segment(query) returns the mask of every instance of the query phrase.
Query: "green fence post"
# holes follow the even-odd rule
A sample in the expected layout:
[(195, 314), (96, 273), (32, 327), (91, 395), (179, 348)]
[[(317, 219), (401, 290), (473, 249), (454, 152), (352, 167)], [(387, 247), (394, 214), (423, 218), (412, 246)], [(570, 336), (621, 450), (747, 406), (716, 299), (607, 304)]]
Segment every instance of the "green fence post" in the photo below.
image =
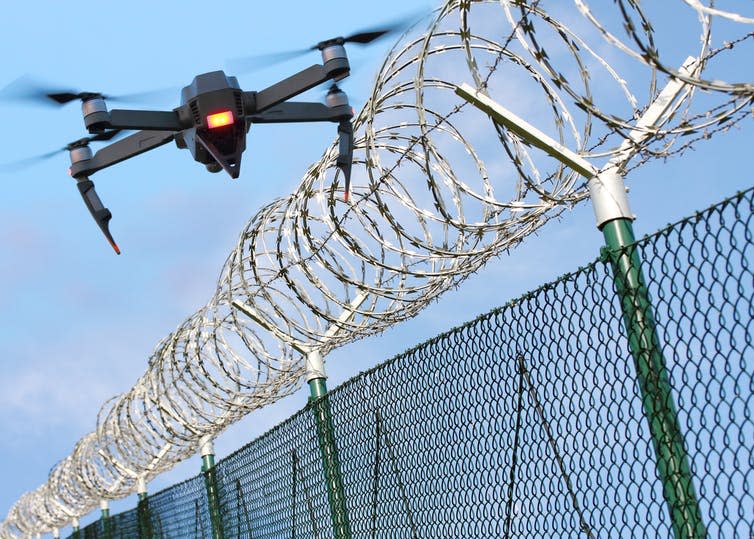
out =
[[(253, 307), (238, 300), (232, 300), (231, 305), (284, 342), (288, 342), (291, 347), (303, 355), (306, 360), (306, 379), (310, 389), (309, 403), (314, 415), (323, 467), (334, 535), (334, 539), (352, 539), (352, 534), (347, 509), (342, 473), (335, 439), (331, 409), (329, 401), (323, 360), (320, 352), (309, 343), (298, 342), (259, 315)], [(359, 292), (353, 299), (348, 308), (344, 309), (336, 322), (332, 323), (323, 336), (319, 346), (333, 338), (339, 332), (347, 328), (347, 322), (358, 313), (358, 309), (368, 296), (366, 292)]]
[(137, 511), (138, 533), (139, 539), (152, 539), (153, 535), (149, 507), (149, 502), (145, 478), (142, 476), (137, 479), (137, 495), (138, 499), (137, 504)]
[(306, 356), (306, 377), (310, 390), (309, 401), (314, 414), (323, 466), (334, 534), (335, 539), (351, 539), (352, 536), (345, 498), (345, 493), (335, 437), (322, 356), (318, 351), (309, 351)]
[(609, 162), (601, 171), (589, 179), (589, 190), (598, 229), (602, 231), (606, 245), (605, 249), (611, 263), (616, 291), (620, 301), (623, 320), (641, 394), (643, 410), (647, 420), (657, 463), (657, 469), (674, 534), (677, 539), (704, 539), (707, 534), (693, 483), (683, 432), (680, 425), (665, 359), (661, 348), (651, 304), (633, 231), (632, 222), (635, 218), (629, 207), (626, 187), (616, 158)]
[[(335, 539), (351, 539), (352, 535), (347, 509), (341, 468), (334, 433), (332, 414), (329, 401), (323, 360), (320, 352), (309, 343), (298, 342), (259, 315), (253, 307), (237, 300), (233, 300), (231, 305), (284, 342), (288, 342), (291, 347), (303, 355), (306, 360), (306, 379), (310, 388), (309, 402), (314, 414), (331, 516)], [(338, 318), (325, 332), (319, 345), (326, 343), (339, 332), (347, 328), (347, 324), (358, 312), (359, 307), (368, 297), (367, 293), (359, 292)]]
[(100, 503), (101, 514), (100, 521), (103, 539), (112, 539), (112, 532), (110, 514), (109, 509), (109, 505), (108, 501), (103, 499)]
[(211, 437), (207, 436), (201, 440), (201, 447), (202, 471), (204, 475), (212, 534), (212, 539), (223, 539), (223, 532), (216, 472), (214, 457), (214, 445)]
[[(589, 188), (598, 227), (603, 233), (611, 258), (617, 292), (619, 296), (630, 349), (636, 368), (644, 412), (647, 419), (657, 460), (657, 468), (674, 535), (678, 539), (701, 539), (707, 537), (690, 471), (689, 460), (679, 422), (664, 358), (660, 346), (639, 256), (635, 248), (632, 224), (634, 217), (629, 208), (626, 188), (620, 172), (642, 142), (648, 138), (681, 93), (685, 84), (679, 79), (672, 79), (650, 105), (608, 163), (599, 170), (582, 157), (556, 141), (484, 94), (465, 84), (455, 88), (456, 94), (488, 114), (497, 123), (504, 126), (531, 145), (544, 151), (589, 180)], [(689, 73), (698, 62), (689, 57), (679, 71)]]
[(602, 228), (614, 274), (615, 285), (621, 304), (629, 345), (634, 361), (644, 409), (657, 459), (657, 467), (676, 538), (706, 538), (707, 534), (696, 495), (683, 436), (678, 418), (666, 365), (657, 334), (655, 323), (630, 220), (622, 218), (609, 221)]

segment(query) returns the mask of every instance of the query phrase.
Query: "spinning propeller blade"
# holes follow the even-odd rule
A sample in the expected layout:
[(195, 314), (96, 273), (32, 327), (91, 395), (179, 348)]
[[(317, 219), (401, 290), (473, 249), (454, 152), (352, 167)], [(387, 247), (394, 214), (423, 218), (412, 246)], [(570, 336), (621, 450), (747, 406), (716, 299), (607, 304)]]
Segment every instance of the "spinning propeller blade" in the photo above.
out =
[(42, 92), (43, 96), (48, 98), (57, 103), (62, 105), (72, 101), (80, 99), (84, 99), (87, 94), (83, 92), (77, 93), (68, 92), (50, 93), (46, 93)]
[(376, 29), (354, 33), (349, 36), (342, 38), (344, 43), (368, 44), (390, 34), (406, 29), (407, 25), (405, 24), (396, 24), (389, 27), (380, 29)]
[(0, 164), (0, 173), (4, 174), (19, 171), (44, 161), (66, 150), (66, 148), (61, 148), (41, 155), (33, 156), (13, 162)]
[(307, 54), (312, 51), (321, 49), (330, 44), (336, 44), (353, 43), (363, 45), (369, 44), (387, 35), (405, 31), (425, 16), (425, 11), (406, 16), (377, 28), (367, 29), (350, 35), (346, 37), (337, 37), (322, 41), (312, 46), (302, 49), (248, 56), (231, 60), (226, 63), (229, 70), (239, 73), (243, 73), (261, 69), (276, 64)]
[(78, 91), (73, 89), (55, 89), (47, 87), (43, 84), (36, 81), (27, 76), (23, 76), (12, 82), (0, 91), (0, 99), (8, 101), (29, 101), (37, 104), (56, 105), (64, 105), (73, 101), (89, 99), (95, 97), (100, 97), (110, 101), (133, 102), (153, 101), (165, 96), (169, 93), (176, 93), (178, 89), (174, 87), (145, 92), (112, 96), (103, 94), (99, 92)]
[(33, 166), (58, 154), (66, 151), (70, 151), (74, 147), (87, 145), (91, 142), (98, 141), (109, 141), (121, 133), (121, 129), (116, 129), (74, 141), (61, 148), (39, 155), (30, 157), (10, 163), (0, 164), (0, 173), (8, 173), (20, 170)]
[(282, 63), (289, 60), (302, 56), (310, 52), (310, 48), (254, 55), (228, 60), (226, 64), (229, 70), (238, 73), (246, 73), (262, 69), (266, 67)]

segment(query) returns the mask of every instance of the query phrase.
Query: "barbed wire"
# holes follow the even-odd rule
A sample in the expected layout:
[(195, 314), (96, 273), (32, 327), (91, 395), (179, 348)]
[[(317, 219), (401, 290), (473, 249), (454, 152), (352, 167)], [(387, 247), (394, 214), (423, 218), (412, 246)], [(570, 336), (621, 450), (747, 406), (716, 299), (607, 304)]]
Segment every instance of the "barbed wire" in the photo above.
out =
[[(222, 269), (213, 298), (155, 347), (146, 371), (128, 392), (107, 402), (98, 414), (96, 430), (80, 439), (70, 456), (53, 466), (47, 483), (21, 497), (0, 526), (0, 537), (11, 537), (49, 531), (91, 511), (103, 499), (122, 498), (134, 492), (139, 478), (150, 479), (195, 453), (202, 438), (216, 435), (242, 417), (297, 390), (305, 370), (300, 350), (329, 351), (415, 316), (424, 306), (483, 266), (492, 257), (515, 246), (548, 221), (588, 196), (583, 178), (530, 147), (453, 92), (463, 82), (501, 102), (597, 165), (613, 157), (666, 78), (677, 79), (687, 84), (681, 96), (632, 153), (635, 162), (622, 164), (627, 172), (651, 160), (679, 155), (699, 142), (731, 128), (749, 116), (754, 93), (749, 63), (729, 59), (752, 44), (754, 18), (695, 0), (642, 4), (634, 0), (620, 0), (595, 7), (583, 0), (572, 2), (505, 0), (447, 0), (425, 28), (412, 28), (393, 48), (382, 65), (368, 101), (354, 122), (356, 136), (351, 201), (344, 203), (335, 142), (308, 171), (295, 193), (264, 206), (248, 223)], [(700, 32), (692, 41), (686, 31)]]

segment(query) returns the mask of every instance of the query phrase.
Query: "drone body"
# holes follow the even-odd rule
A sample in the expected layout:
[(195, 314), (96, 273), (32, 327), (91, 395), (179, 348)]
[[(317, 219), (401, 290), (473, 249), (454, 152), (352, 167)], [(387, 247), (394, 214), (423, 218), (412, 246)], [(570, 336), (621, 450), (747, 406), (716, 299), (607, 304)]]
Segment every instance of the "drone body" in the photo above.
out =
[(245, 137), (250, 127), (250, 122), (245, 121), (245, 107), (243, 93), (235, 77), (228, 77), (221, 70), (197, 76), (191, 84), (181, 91), (181, 106), (188, 106), (194, 126), (176, 134), (175, 139), (178, 148), (188, 148), (195, 160), (206, 165), (209, 171), (216, 172), (225, 169), (232, 178), (237, 178), (239, 174), (242, 154), (246, 147)]
[[(365, 45), (408, 26), (410, 19), (405, 18), (389, 26), (326, 40), (306, 49), (246, 58), (242, 62), (241, 71), (249, 68), (249, 61), (258, 67), (261, 59), (265, 65), (317, 50), (321, 53), (322, 63), (312, 65), (260, 91), (244, 91), (235, 77), (226, 75), (223, 71), (213, 71), (196, 76), (192, 83), (182, 89), (180, 106), (168, 111), (109, 109), (106, 101), (116, 99), (97, 92), (59, 91), (51, 92), (25, 84), (21, 78), (18, 86), (27, 86), (19, 93), (13, 83), (0, 93), (0, 98), (41, 100), (48, 103), (52, 100), (60, 106), (80, 99), (84, 124), (91, 135), (70, 143), (63, 148), (34, 158), (0, 166), (0, 170), (11, 169), (51, 157), (62, 151), (68, 151), (71, 165), (68, 173), (76, 179), (79, 191), (89, 211), (117, 254), (121, 253), (108, 228), (112, 215), (97, 195), (91, 176), (101, 170), (173, 141), (181, 149), (188, 149), (195, 161), (204, 164), (210, 172), (226, 171), (233, 179), (239, 177), (242, 155), (246, 148), (246, 137), (252, 123), (331, 122), (338, 124), (338, 155), (336, 163), (344, 177), (344, 200), (348, 202), (353, 154), (353, 129), (351, 121), (354, 114), (347, 97), (334, 83), (350, 75), (350, 67), (344, 44), (349, 43)], [(291, 98), (328, 81), (333, 81), (324, 103), (292, 102)], [(125, 138), (115, 141), (93, 153), (89, 146), (92, 141), (110, 141), (123, 131), (137, 131)]]
[[(337, 81), (348, 76), (350, 69), (342, 37), (318, 44), (323, 64), (315, 64), (261, 91), (243, 91), (236, 79), (219, 70), (199, 75), (181, 91), (181, 105), (171, 111), (161, 111), (108, 109), (105, 95), (89, 92), (47, 95), (61, 103), (80, 98), (85, 127), (95, 135), (67, 145), (71, 163), (69, 174), (77, 180), (79, 190), (88, 209), (115, 251), (121, 253), (110, 232), (109, 224), (112, 214), (100, 201), (90, 177), (98, 171), (172, 141), (180, 148), (189, 150), (195, 160), (205, 165), (210, 172), (226, 171), (233, 179), (239, 177), (242, 155), (246, 147), (246, 136), (252, 123), (329, 122), (338, 123), (339, 145), (338, 166), (344, 174), (346, 201), (348, 197), (353, 149), (352, 109), (345, 94), (334, 83), (327, 96), (326, 104), (288, 101), (293, 97), (327, 81)], [(93, 153), (88, 145), (91, 140), (108, 140), (123, 129), (138, 131)]]

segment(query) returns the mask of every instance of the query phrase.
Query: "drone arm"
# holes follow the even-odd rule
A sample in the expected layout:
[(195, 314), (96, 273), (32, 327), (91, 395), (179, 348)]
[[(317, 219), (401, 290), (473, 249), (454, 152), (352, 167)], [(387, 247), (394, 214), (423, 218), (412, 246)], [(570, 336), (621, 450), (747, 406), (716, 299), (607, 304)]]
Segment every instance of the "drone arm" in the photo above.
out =
[(192, 125), (182, 125), (179, 115), (176, 111), (154, 111), (113, 109), (109, 113), (109, 120), (107, 127), (115, 129), (166, 131), (180, 131)]
[(123, 139), (106, 146), (95, 153), (92, 158), (74, 163), (70, 166), (70, 175), (76, 178), (86, 177), (98, 171), (165, 144), (173, 140), (175, 133), (171, 131), (140, 131)]
[(247, 116), (247, 120), (253, 123), (283, 123), (306, 122), (338, 122), (344, 119), (348, 119), (352, 117), (353, 113), (349, 105), (345, 105), (334, 107), (328, 107), (321, 103), (293, 102), (285, 102), (272, 106), (263, 112)]
[(332, 73), (319, 64), (315, 64), (269, 87), (254, 94), (253, 92), (246, 92), (247, 96), (247, 101), (254, 103), (253, 112), (261, 112), (280, 103), (281, 103), (334, 77)]

